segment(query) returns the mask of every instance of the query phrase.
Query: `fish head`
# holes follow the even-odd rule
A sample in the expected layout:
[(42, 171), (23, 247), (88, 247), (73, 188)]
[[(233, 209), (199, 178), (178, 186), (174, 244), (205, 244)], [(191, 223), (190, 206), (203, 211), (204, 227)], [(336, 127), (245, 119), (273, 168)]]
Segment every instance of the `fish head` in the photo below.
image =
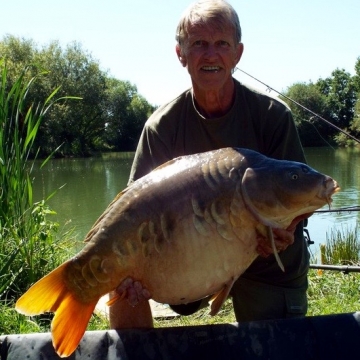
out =
[(329, 176), (323, 174), (302, 163), (289, 161), (269, 159), (270, 162), (263, 166), (247, 168), (242, 179), (242, 194), (247, 207), (259, 221), (268, 226), (279, 228), (285, 228), (289, 226), (293, 219), (300, 215), (311, 213), (327, 204), (330, 206), (333, 194), (340, 190), (338, 183)]

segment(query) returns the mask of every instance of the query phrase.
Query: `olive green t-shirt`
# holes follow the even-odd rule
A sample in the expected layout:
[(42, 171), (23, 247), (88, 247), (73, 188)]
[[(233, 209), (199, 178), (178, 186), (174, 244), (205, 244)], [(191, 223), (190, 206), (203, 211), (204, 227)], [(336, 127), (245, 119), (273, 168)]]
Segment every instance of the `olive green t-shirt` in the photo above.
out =
[[(130, 175), (129, 183), (145, 175), (161, 164), (178, 156), (192, 154), (216, 149), (224, 147), (238, 147), (251, 149), (273, 158), (305, 162), (305, 157), (291, 113), (287, 106), (279, 100), (244, 86), (234, 79), (235, 85), (235, 97), (233, 105), (227, 114), (221, 117), (208, 119), (203, 117), (195, 107), (191, 88), (173, 100), (157, 109), (146, 122), (139, 141)], [(295, 234), (295, 242), (279, 255), (287, 272), (282, 272), (272, 255), (267, 258), (258, 257), (242, 276), (254, 280), (275, 285), (293, 288), (305, 287), (309, 260), (308, 252), (302, 230), (302, 225), (299, 225)]]

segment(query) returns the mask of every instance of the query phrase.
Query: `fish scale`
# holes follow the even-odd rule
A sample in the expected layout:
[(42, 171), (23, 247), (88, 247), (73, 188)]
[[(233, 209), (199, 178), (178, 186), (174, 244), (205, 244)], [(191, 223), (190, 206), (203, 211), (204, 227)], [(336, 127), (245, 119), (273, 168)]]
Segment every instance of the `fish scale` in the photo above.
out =
[(294, 219), (331, 203), (331, 197), (339, 188), (336, 181), (300, 163), (270, 159), (254, 151), (244, 149), (226, 148), (218, 150), (175, 158), (137, 181), (118, 195), (99, 218), (86, 236), (84, 249), (33, 285), (16, 303), (16, 310), (27, 315), (34, 315), (48, 311), (56, 312), (52, 324), (53, 345), (60, 356), (69, 356), (75, 349), (84, 333), (90, 317), (100, 297), (116, 288), (130, 284), (132, 279), (143, 287), (156, 301), (171, 304), (184, 304), (212, 295), (211, 314), (216, 314), (227, 297), (234, 282), (247, 268), (257, 256), (259, 236), (267, 237), (274, 244), (271, 228), (287, 228)]

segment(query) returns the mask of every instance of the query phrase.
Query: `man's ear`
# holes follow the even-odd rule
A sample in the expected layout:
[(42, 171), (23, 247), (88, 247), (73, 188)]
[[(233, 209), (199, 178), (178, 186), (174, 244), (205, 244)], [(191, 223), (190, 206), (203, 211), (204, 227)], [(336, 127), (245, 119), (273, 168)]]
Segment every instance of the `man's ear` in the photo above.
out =
[(240, 60), (242, 56), (244, 49), (244, 44), (242, 43), (238, 43), (240, 44), (237, 44), (236, 54), (235, 57), (234, 62), (235, 60), (235, 64), (234, 68)]
[(179, 60), (183, 67), (186, 67), (187, 63), (186, 58), (183, 56), (180, 45), (178, 44), (177, 44), (175, 49)]

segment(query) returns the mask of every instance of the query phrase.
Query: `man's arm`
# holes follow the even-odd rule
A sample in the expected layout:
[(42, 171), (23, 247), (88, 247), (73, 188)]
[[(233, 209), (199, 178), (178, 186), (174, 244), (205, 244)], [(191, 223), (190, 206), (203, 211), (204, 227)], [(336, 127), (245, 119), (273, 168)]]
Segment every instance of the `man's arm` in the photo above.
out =
[[(153, 328), (153, 321), (152, 314), (150, 306), (149, 301), (145, 299), (139, 301), (136, 306), (131, 306), (126, 298), (116, 301), (109, 309), (110, 328), (113, 329), (136, 328)], [(110, 295), (110, 299), (118, 295), (113, 291)]]

